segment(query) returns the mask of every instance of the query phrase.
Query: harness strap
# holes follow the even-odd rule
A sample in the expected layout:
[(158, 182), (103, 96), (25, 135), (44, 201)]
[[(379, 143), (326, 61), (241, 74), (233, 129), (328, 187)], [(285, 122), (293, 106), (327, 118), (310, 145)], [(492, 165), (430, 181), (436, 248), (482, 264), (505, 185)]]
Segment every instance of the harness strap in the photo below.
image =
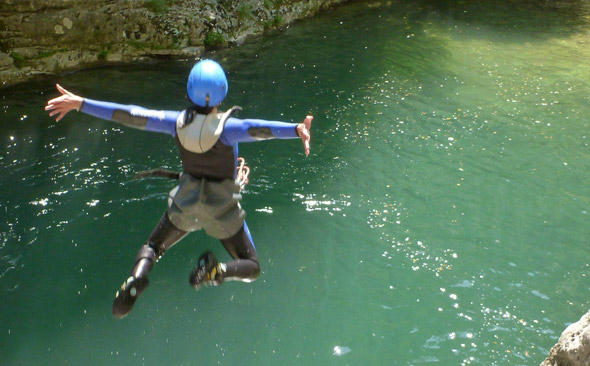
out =
[[(154, 169), (141, 171), (135, 174), (134, 179), (141, 179), (145, 178), (158, 177), (179, 180), (181, 173), (176, 171), (169, 170), (161, 168)], [(245, 159), (241, 157), (238, 158), (238, 163), (235, 182), (239, 185), (242, 191), (249, 182), (249, 178), (250, 168), (245, 165)]]
[(159, 169), (153, 169), (149, 170), (141, 171), (135, 174), (134, 178), (137, 179), (153, 177), (159, 177), (178, 180), (180, 176), (180, 172), (173, 171), (161, 168), (157, 168)]

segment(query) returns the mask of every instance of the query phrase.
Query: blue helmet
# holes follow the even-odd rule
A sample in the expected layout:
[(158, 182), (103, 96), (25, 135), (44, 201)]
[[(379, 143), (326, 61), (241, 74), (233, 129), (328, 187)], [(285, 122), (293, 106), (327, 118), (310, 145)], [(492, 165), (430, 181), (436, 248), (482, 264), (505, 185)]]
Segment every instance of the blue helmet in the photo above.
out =
[(194, 104), (203, 107), (214, 107), (221, 103), (227, 94), (228, 88), (228, 83), (223, 69), (218, 63), (212, 60), (202, 60), (194, 65), (189, 75), (187, 85), (187, 92), (190, 99)]

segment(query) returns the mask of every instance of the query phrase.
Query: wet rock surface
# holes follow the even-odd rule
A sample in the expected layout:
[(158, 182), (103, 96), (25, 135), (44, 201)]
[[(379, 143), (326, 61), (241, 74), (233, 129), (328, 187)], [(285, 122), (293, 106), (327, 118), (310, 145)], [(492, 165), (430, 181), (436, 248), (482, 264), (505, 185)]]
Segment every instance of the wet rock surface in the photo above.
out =
[(272, 1), (244, 0), (240, 1), (218, 0), (56, 0), (40, 0), (34, 1), (4, 0), (0, 5), (0, 87), (22, 82), (40, 74), (50, 74), (112, 62), (128, 62), (156, 57), (196, 58), (208, 48), (222, 47), (242, 42), (249, 36), (259, 34), (268, 29), (282, 27), (296, 20), (311, 16), (321, 10), (347, 0), (294, 0)]
[(561, 335), (556, 345), (552, 347), (548, 356), (541, 364), (541, 366), (590, 366), (590, 310), (579, 321), (568, 326)]

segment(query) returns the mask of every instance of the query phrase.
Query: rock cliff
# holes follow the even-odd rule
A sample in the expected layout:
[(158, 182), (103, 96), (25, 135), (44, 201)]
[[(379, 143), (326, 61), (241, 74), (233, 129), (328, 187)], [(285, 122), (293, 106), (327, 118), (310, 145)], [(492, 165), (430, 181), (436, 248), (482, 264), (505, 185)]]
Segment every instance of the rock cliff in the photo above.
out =
[(556, 345), (552, 347), (548, 356), (541, 364), (541, 366), (590, 366), (590, 310), (579, 321), (568, 326), (561, 335)]
[(0, 87), (6, 86), (23, 81), (40, 74), (49, 74), (111, 62), (127, 62), (155, 57), (173, 57), (196, 58), (207, 48), (221, 47), (241, 42), (248, 36), (262, 33), (265, 29), (281, 27), (294, 21), (314, 14), (322, 9), (348, 0), (1, 0), (0, 5)]

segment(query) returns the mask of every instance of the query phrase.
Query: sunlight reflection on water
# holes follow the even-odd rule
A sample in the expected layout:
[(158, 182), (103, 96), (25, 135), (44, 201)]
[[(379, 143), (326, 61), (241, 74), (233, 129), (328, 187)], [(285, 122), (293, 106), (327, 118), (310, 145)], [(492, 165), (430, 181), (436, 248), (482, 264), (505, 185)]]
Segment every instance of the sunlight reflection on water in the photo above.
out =
[[(243, 198), (264, 269), (260, 280), (250, 285), (229, 284), (199, 294), (189, 293), (180, 267), (191, 268), (196, 252), (217, 242), (196, 234), (160, 261), (148, 295), (127, 323), (109, 322), (109, 301), (138, 249), (164, 208), (170, 182), (131, 179), (136, 171), (161, 166), (179, 169), (173, 141), (76, 115), (61, 123), (50, 122), (41, 109), (50, 86), (24, 89), (4, 98), (1, 154), (3, 228), (0, 232), (0, 285), (7, 294), (2, 313), (15, 315), (2, 324), (2, 341), (6, 341), (8, 363), (34, 364), (37, 356), (50, 363), (148, 363), (163, 356), (172, 364), (192, 364), (197, 354), (206, 363), (260, 365), (323, 365), (336, 360), (359, 364), (521, 365), (539, 363), (568, 321), (574, 320), (588, 307), (587, 213), (590, 209), (588, 135), (590, 55), (587, 18), (572, 17), (572, 27), (559, 9), (545, 25), (541, 7), (507, 9), (497, 2), (470, 2), (458, 4), (366, 2), (356, 2), (258, 41), (213, 54), (226, 62), (234, 93), (231, 102), (245, 106), (244, 117), (297, 119), (314, 109), (312, 155), (304, 160), (298, 144), (268, 142), (240, 147), (255, 170)], [(162, 90), (181, 90), (188, 64), (166, 63), (166, 67), (101, 69), (62, 77), (75, 88), (119, 100), (147, 104), (162, 102)], [(88, 343), (97, 358), (88, 360)], [(29, 314), (40, 314), (33, 325)], [(589, 14), (584, 7), (573, 14)]]

